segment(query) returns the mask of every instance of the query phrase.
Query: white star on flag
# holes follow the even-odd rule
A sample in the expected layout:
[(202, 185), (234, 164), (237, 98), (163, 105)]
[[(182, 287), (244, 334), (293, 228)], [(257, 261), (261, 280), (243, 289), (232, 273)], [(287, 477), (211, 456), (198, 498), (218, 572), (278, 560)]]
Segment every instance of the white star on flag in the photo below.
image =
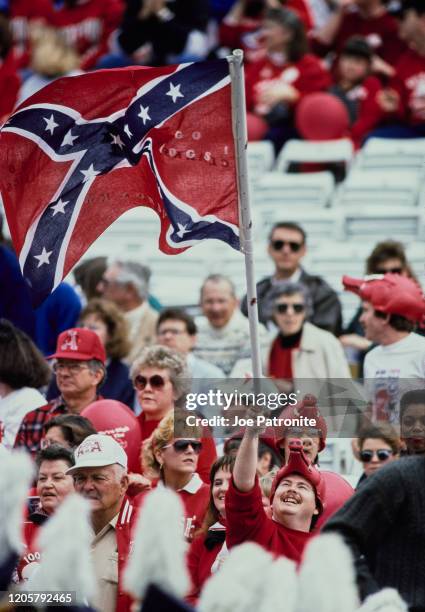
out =
[(187, 233), (190, 231), (186, 229), (186, 225), (183, 225), (179, 223), (177, 224), (179, 229), (179, 230), (177, 233), (177, 235), (181, 238)]
[(64, 214), (65, 212), (65, 206), (70, 202), (68, 201), (62, 201), (62, 199), (58, 199), (60, 200), (53, 206), (51, 208), (54, 212), (53, 211), (53, 215), (54, 217), (57, 213), (61, 213)]
[(55, 128), (59, 126), (54, 120), (54, 118), (53, 114), (49, 117), (51, 118), (43, 118), (46, 123), (45, 131), (50, 131), (51, 135), (53, 135), (53, 132)]
[(143, 124), (145, 125), (147, 120), (151, 120), (151, 118), (149, 115), (149, 106), (145, 108), (143, 105), (140, 105), (140, 113), (137, 115), (143, 120)]
[(34, 258), (38, 260), (38, 264), (37, 268), (41, 267), (44, 264), (50, 264), (50, 263), (49, 259), (53, 251), (47, 252), (45, 247), (44, 246), (42, 252), (39, 256), (34, 256)]
[(110, 134), (110, 135), (112, 138), (112, 144), (114, 144), (118, 146), (121, 150), (124, 146), (124, 142), (121, 139), (119, 135)]
[(70, 145), (72, 146), (74, 141), (79, 138), (77, 137), (79, 136), (73, 136), (71, 130), (69, 130), (65, 136), (61, 144), (61, 146)]
[(80, 171), (84, 176), (83, 182), (86, 182), (92, 179), (99, 174), (100, 174), (100, 171), (95, 171), (93, 164), (91, 164), (89, 168), (86, 170), (80, 170)]
[(127, 123), (124, 127), (124, 131), (129, 138), (131, 138), (133, 135), (129, 128), (128, 124)]
[(174, 104), (178, 98), (183, 98), (184, 96), (181, 92), (180, 90), (181, 84), (179, 84), (175, 86), (170, 82), (170, 89), (166, 94), (166, 95), (171, 97), (173, 101)]

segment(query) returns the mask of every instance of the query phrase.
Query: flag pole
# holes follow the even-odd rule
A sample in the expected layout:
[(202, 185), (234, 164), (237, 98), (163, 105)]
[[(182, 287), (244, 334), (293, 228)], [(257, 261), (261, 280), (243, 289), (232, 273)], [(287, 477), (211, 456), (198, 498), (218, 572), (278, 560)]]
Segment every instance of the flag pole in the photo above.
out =
[(248, 178), (247, 152), (247, 133), (245, 95), (245, 87), (243, 65), (243, 51), (238, 49), (234, 51), (227, 59), (229, 63), (232, 89), (232, 112), (233, 132), (235, 140), (239, 205), (241, 244), (245, 259), (245, 269), (247, 292), (247, 303), (251, 345), (252, 372), (255, 379), (260, 379), (262, 375), (262, 368), (258, 328), (259, 329), (257, 296), (254, 269), (254, 252), (252, 234), (252, 221), (250, 205), (250, 194)]

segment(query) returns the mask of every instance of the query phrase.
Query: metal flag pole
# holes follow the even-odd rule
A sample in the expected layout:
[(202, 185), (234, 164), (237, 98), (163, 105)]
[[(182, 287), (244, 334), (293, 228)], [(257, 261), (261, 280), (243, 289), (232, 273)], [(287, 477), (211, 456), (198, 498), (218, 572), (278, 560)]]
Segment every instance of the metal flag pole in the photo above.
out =
[(252, 368), (254, 379), (262, 378), (262, 369), (258, 330), (259, 326), (257, 296), (254, 269), (254, 258), (252, 234), (252, 219), (251, 215), (247, 160), (247, 131), (245, 101), (245, 87), (243, 67), (243, 50), (235, 50), (227, 59), (229, 63), (232, 89), (232, 109), (233, 131), (235, 140), (239, 205), (240, 226), (241, 234), (241, 244), (245, 259), (245, 268), (247, 291), (247, 302), (250, 331)]

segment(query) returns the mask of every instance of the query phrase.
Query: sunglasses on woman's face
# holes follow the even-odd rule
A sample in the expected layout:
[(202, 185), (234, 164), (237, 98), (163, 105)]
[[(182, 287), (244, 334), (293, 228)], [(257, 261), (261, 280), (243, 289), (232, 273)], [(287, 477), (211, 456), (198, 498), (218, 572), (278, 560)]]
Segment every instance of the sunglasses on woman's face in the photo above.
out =
[(381, 269), (377, 269), (376, 272), (378, 274), (385, 274), (387, 273), (400, 274), (403, 272), (403, 268), (401, 267), (395, 267), (393, 268)]
[(279, 303), (275, 305), (275, 311), (280, 314), (286, 314), (291, 307), (295, 313), (299, 314), (303, 312), (304, 312), (305, 306), (304, 304), (300, 303), (291, 304), (285, 303)]
[(374, 455), (376, 452), (377, 457), (380, 462), (386, 461), (388, 459), (393, 455), (393, 451), (389, 449), (379, 449), (376, 451), (368, 450), (364, 450), (360, 452), (360, 458), (362, 462), (366, 463), (371, 462)]
[(184, 452), (191, 446), (195, 454), (200, 454), (202, 447), (202, 442), (193, 440), (178, 439), (180, 440), (175, 440), (172, 444), (168, 444), (162, 448), (166, 448), (173, 447), (174, 451), (178, 453)]
[(161, 376), (157, 374), (152, 376), (148, 378), (142, 375), (137, 375), (134, 380), (134, 384), (135, 388), (139, 391), (143, 391), (146, 387), (149, 384), (152, 389), (161, 389), (166, 385), (166, 380)]

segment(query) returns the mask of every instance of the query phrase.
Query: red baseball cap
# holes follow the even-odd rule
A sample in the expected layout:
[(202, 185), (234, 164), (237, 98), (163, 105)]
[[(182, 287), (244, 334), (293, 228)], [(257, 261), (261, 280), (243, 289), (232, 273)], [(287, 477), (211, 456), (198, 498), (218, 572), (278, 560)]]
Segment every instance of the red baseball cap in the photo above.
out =
[[(320, 437), (319, 452), (320, 452), (326, 447), (327, 425), (325, 418), (321, 414), (317, 405), (317, 398), (311, 394), (306, 394), (303, 398), (302, 402), (291, 408), (285, 408), (280, 415), (279, 418), (284, 419), (295, 419), (298, 417), (304, 417), (310, 419), (315, 419), (316, 423), (315, 429), (317, 429)], [(276, 440), (276, 445), (279, 449), (280, 442), (290, 433), (291, 428), (287, 426), (283, 426), (275, 430)], [(299, 428), (308, 431), (308, 427), (303, 427)]]
[(93, 331), (85, 328), (72, 328), (61, 333), (58, 337), (56, 351), (53, 355), (49, 356), (48, 359), (68, 359), (84, 361), (88, 361), (94, 359), (99, 361), (105, 364), (106, 360), (106, 353), (103, 345), (97, 334)]
[(270, 496), (270, 502), (272, 503), (276, 490), (281, 480), (295, 473), (303, 477), (314, 487), (319, 507), (319, 513), (323, 512), (325, 505), (325, 483), (322, 474), (314, 465), (310, 463), (303, 451), (302, 441), (298, 439), (290, 442), (290, 451), (288, 463), (277, 472), (272, 484)]
[(372, 275), (359, 280), (344, 275), (342, 280), (345, 290), (350, 291), (356, 294), (363, 300), (371, 303), (375, 310), (388, 314), (394, 314), (399, 315), (411, 321), (422, 322), (425, 318), (425, 298), (419, 285), (413, 279), (398, 274), (388, 273), (384, 275)]

